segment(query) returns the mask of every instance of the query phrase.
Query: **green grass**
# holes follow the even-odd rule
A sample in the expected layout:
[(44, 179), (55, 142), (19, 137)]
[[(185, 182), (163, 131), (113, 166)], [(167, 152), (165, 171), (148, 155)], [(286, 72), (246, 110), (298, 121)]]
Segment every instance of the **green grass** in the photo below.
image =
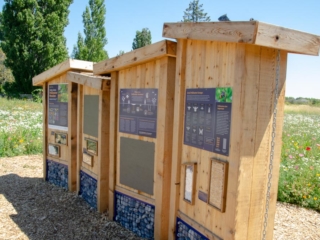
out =
[(291, 203), (320, 211), (320, 109), (316, 108), (310, 109), (297, 106), (295, 109), (291, 107), (286, 107), (282, 140), (283, 142), (282, 147), (278, 196), (279, 201)]
[(42, 104), (30, 101), (16, 100), (8, 100), (4, 98), (0, 98), (0, 157), (9, 157), (13, 156), (24, 155), (37, 154), (42, 153)]

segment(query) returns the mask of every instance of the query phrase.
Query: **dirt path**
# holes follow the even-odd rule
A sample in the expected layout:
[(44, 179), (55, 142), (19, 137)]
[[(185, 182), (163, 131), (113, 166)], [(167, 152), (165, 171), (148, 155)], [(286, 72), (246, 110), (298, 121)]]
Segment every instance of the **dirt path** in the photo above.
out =
[[(12, 158), (0, 158), (0, 240), (5, 239), (30, 239), (34, 240), (45, 239), (140, 239), (114, 222), (108, 221), (106, 215), (100, 214), (93, 210), (79, 197), (75, 194), (71, 193), (47, 183), (42, 180), (42, 156), (21, 156)], [(274, 239), (280, 240), (281, 239), (296, 240), (307, 239), (320, 239), (320, 213), (289, 205), (278, 203), (275, 224)]]

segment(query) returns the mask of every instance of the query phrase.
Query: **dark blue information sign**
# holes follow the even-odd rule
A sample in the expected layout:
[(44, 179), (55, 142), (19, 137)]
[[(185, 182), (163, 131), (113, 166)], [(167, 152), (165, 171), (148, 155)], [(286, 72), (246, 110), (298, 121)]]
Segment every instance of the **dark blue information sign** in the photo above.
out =
[(184, 144), (209, 151), (228, 156), (229, 152), (230, 129), (231, 121), (232, 95), (232, 88), (206, 88), (204, 89), (187, 89), (186, 92), (184, 136)]
[(120, 132), (156, 138), (157, 120), (158, 89), (120, 89), (119, 124), (119, 130)]
[(48, 99), (48, 122), (49, 128), (54, 129), (66, 131), (68, 131), (68, 84), (53, 84), (48, 86), (48, 92), (49, 90)]

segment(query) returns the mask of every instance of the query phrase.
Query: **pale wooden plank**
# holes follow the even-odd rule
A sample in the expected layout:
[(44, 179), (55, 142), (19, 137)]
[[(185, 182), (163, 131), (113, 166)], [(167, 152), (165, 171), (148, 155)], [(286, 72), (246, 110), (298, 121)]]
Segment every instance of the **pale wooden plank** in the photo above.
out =
[[(241, 239), (248, 234), (248, 230), (250, 209), (251, 196), (250, 194), (253, 180), (252, 175), (254, 156), (254, 147), (255, 143), (254, 139), (256, 131), (257, 125), (256, 119), (257, 115), (257, 100), (259, 92), (260, 57), (260, 47), (252, 45), (246, 45), (245, 60), (245, 75), (244, 80), (241, 85), (241, 108), (240, 115), (242, 119), (242, 124), (240, 127), (241, 132), (240, 139), (240, 159), (235, 160), (240, 162), (239, 171), (237, 203), (236, 209), (237, 215), (236, 215), (235, 238)], [(238, 180), (230, 178), (230, 182), (234, 182)]]
[(158, 107), (158, 112), (159, 116), (163, 116), (162, 118), (158, 118), (157, 127), (157, 154), (155, 160), (155, 168), (156, 170), (155, 179), (155, 239), (168, 239), (169, 218), (170, 194), (171, 162), (172, 152), (172, 133), (173, 128), (172, 117), (174, 108), (174, 104), (173, 100), (174, 92), (175, 62), (175, 58), (169, 58), (162, 58), (156, 65), (160, 65), (159, 80), (158, 78), (155, 82), (159, 84)]
[(92, 72), (93, 68), (93, 64), (94, 63), (85, 61), (72, 59), (69, 59), (53, 67), (34, 77), (33, 78), (33, 86), (37, 86), (44, 84), (42, 83), (49, 80), (70, 70), (77, 70), (87, 72)]
[(110, 136), (109, 143), (109, 198), (109, 219), (113, 221), (114, 213), (114, 194), (116, 182), (116, 162), (118, 154), (117, 149), (117, 136), (118, 130), (117, 126), (118, 122), (118, 94), (119, 90), (118, 88), (119, 72), (111, 72), (111, 80), (112, 82), (110, 96), (110, 113), (109, 138)]
[(220, 41), (224, 42), (247, 43), (253, 43), (255, 35), (256, 21), (244, 22), (239, 22), (231, 21), (229, 22), (214, 22), (182, 23), (164, 23), (162, 36), (169, 38), (184, 39), (205, 40)]
[(267, 235), (266, 239), (270, 240), (273, 239), (274, 220), (275, 218), (278, 187), (278, 184), (280, 171), (279, 171), (281, 159), (282, 134), (284, 116), (285, 96), (286, 75), (288, 54), (284, 51), (281, 51), (280, 56), (280, 68), (279, 91), (279, 97), (277, 107), (276, 133), (275, 142), (274, 156), (272, 176), (272, 180), (269, 210), (268, 216)]
[(164, 23), (163, 32), (163, 37), (182, 39), (207, 40), (216, 41), (251, 44), (285, 50), (290, 53), (297, 53), (311, 55), (319, 55), (320, 41), (320, 36), (291, 29), (256, 21), (245, 21), (241, 22), (233, 21), (228, 22), (212, 22), (190, 23)]
[(291, 53), (297, 53), (309, 55), (318, 55), (320, 46), (320, 36), (315, 35), (307, 33), (286, 28), (280, 27), (265, 23), (259, 21), (258, 25), (256, 37), (254, 44), (262, 46), (284, 50)]
[(255, 238), (261, 239), (262, 237), (263, 222), (264, 218), (265, 200), (266, 190), (268, 175), (268, 164), (270, 157), (270, 145), (272, 125), (272, 119), (274, 92), (275, 83), (276, 55), (277, 50), (263, 47), (261, 49), (260, 74), (258, 103), (258, 108), (256, 120), (257, 121), (256, 134), (254, 139), (255, 143), (254, 150), (255, 148), (255, 153), (252, 174), (252, 182), (249, 220), (247, 240)]
[[(208, 155), (211, 155), (211, 153), (198, 148), (188, 146), (188, 152), (191, 157), (190, 161), (197, 161), (198, 164), (197, 167), (198, 172), (196, 174), (196, 190), (195, 205), (191, 205), (187, 203), (184, 203), (186, 208), (186, 214), (197, 221), (200, 225), (209, 224), (204, 220), (208, 214), (207, 209), (208, 208), (207, 204), (199, 200), (197, 193), (200, 191), (208, 193), (208, 185), (209, 163), (209, 159)], [(204, 41), (194, 40), (192, 47), (192, 55), (190, 61), (191, 66), (192, 64), (192, 72), (191, 76), (186, 74), (186, 82), (191, 84), (192, 88), (204, 88), (209, 87), (205, 79), (206, 65), (205, 58), (206, 60), (206, 55), (210, 55), (211, 53), (206, 51), (206, 42)], [(185, 175), (184, 168), (183, 170), (183, 175)], [(181, 181), (184, 180), (185, 176), (184, 177)]]
[[(195, 151), (192, 151), (191, 147), (183, 144), (184, 140), (184, 133), (185, 123), (184, 119), (185, 101), (185, 97), (186, 89), (191, 88), (196, 88), (196, 68), (195, 64), (196, 60), (196, 51), (195, 53), (196, 45), (196, 40), (188, 40), (186, 44), (187, 44), (186, 49), (185, 76), (184, 74), (185, 88), (181, 92), (184, 96), (184, 101), (181, 103), (183, 120), (182, 125), (178, 126), (182, 131), (181, 140), (182, 148), (181, 163), (190, 162), (197, 162), (198, 160), (195, 155)], [(184, 169), (181, 165), (178, 166), (180, 173), (180, 192), (178, 196), (179, 200), (179, 207), (178, 209), (186, 214), (192, 215), (193, 208), (189, 207), (187, 203), (184, 200), (184, 187), (185, 173)], [(196, 180), (196, 185), (198, 184), (198, 180)], [(195, 203), (198, 201), (195, 199)], [(196, 191), (198, 190), (196, 186)]]
[(92, 76), (85, 74), (78, 73), (69, 71), (67, 74), (67, 79), (72, 82), (80, 84), (86, 86), (96, 89), (101, 90), (106, 89), (109, 85), (110, 87), (110, 77), (96, 76)]
[(116, 71), (146, 62), (155, 59), (160, 58), (164, 56), (175, 56), (175, 49), (176, 43), (168, 40), (164, 40), (159, 42), (143, 47), (116, 57), (106, 60), (100, 62), (96, 64), (94, 64), (93, 71), (96, 75), (109, 73), (115, 71)]
[[(245, 82), (246, 73), (245, 62), (246, 55), (245, 50), (245, 45), (241, 44), (236, 44), (235, 56), (234, 57), (235, 65), (234, 72), (234, 76), (231, 87), (233, 88), (232, 103), (231, 129), (230, 134), (230, 142), (229, 159), (228, 157), (229, 165), (228, 176), (229, 176), (227, 189), (226, 210), (225, 214), (222, 215), (222, 222), (220, 226), (225, 226), (222, 230), (222, 234), (223, 238), (228, 239), (235, 239), (236, 227), (237, 206), (238, 186), (238, 181), (240, 173), (239, 170), (241, 155), (240, 156), (242, 138), (241, 140), (242, 132), (243, 119), (242, 108), (242, 83)], [(211, 225), (213, 229), (216, 225)], [(241, 225), (241, 222), (238, 223)]]
[(173, 240), (175, 231), (176, 220), (176, 216), (179, 206), (180, 194), (180, 190), (181, 160), (183, 141), (183, 131), (184, 113), (184, 103), (185, 93), (184, 95), (185, 87), (186, 61), (187, 45), (187, 40), (178, 39), (176, 64), (175, 79), (174, 109), (173, 118), (173, 136), (172, 145), (174, 146), (172, 150), (172, 159), (173, 159), (171, 168), (172, 168), (170, 191), (170, 195), (169, 224), (169, 232), (168, 239)]

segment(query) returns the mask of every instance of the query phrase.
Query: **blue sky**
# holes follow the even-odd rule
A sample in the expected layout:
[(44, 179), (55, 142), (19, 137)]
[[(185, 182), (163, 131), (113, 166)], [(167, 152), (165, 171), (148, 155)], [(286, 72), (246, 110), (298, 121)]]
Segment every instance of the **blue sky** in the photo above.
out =
[[(106, 27), (108, 42), (105, 48), (108, 51), (109, 57), (115, 57), (121, 49), (126, 52), (131, 51), (133, 39), (136, 31), (145, 28), (149, 28), (152, 35), (152, 43), (163, 40), (162, 34), (163, 22), (177, 22), (182, 20), (183, 12), (188, 6), (191, 0), (161, 0), (163, 1), (141, 0), (136, 1), (130, 0), (109, 0), (105, 2), (107, 11), (106, 16)], [(281, 0), (241, 0), (214, 1), (212, 0), (200, 0), (205, 12), (210, 16), (212, 21), (216, 21), (219, 16), (227, 14), (230, 19), (236, 21), (245, 21), (251, 18), (260, 21), (313, 34), (320, 35), (320, 0), (293, 0), (289, 1)], [(307, 97), (320, 98), (320, 57), (293, 54), (289, 54), (287, 70), (287, 81), (286, 96), (299, 97)], [(65, 30), (65, 35), (67, 39), (67, 45), (70, 55), (77, 40), (78, 31), (83, 32), (82, 14), (88, 4), (88, 0), (74, 0), (74, 2), (70, 7), (69, 24)], [(4, 1), (0, 0), (0, 7), (4, 6)]]

